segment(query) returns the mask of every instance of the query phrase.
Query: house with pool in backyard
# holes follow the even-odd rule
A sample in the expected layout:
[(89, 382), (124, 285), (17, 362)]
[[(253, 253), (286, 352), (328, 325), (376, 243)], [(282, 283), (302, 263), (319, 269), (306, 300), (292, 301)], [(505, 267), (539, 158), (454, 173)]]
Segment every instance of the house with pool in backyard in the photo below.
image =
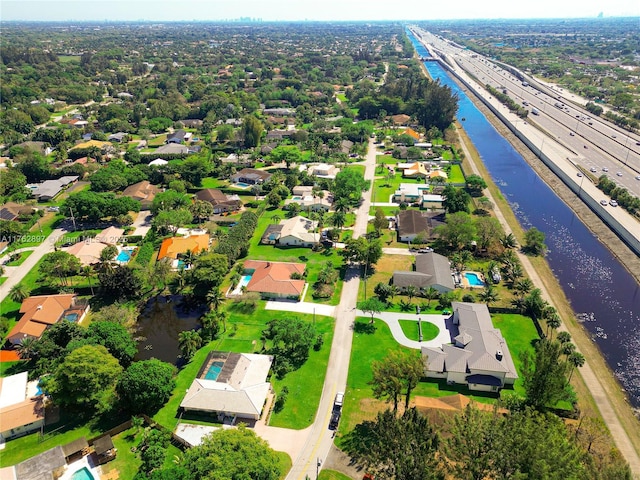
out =
[(446, 379), (447, 383), (465, 385), (471, 390), (491, 392), (497, 392), (506, 386), (513, 385), (518, 376), (506, 342), (499, 329), (494, 328), (488, 308), (485, 304), (457, 302), (452, 302), (453, 313), (446, 323), (451, 335), (451, 343), (436, 347), (422, 347), (422, 356), (425, 367), (425, 376), (431, 378)]

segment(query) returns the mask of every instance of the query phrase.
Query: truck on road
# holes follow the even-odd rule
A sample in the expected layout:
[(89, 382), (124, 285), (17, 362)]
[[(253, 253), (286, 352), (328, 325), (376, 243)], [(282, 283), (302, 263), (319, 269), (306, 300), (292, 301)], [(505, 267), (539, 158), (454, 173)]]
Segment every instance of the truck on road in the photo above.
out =
[(333, 406), (329, 426), (329, 430), (337, 430), (338, 426), (340, 420), (344, 397), (344, 392), (338, 392), (336, 395)]

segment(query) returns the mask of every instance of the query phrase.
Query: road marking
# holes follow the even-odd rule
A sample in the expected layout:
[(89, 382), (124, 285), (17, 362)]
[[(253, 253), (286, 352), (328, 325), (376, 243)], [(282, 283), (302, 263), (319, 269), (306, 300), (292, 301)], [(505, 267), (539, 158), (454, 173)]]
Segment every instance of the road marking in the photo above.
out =
[[(321, 433), (319, 439), (316, 443), (311, 455), (304, 468), (300, 475), (299, 474), (298, 480), (302, 479), (309, 467), (312, 459), (316, 459), (317, 452), (319, 448), (324, 433)], [(331, 414), (333, 409), (333, 404), (332, 407), (328, 412), (322, 424), (323, 426), (328, 425), (328, 420)], [(330, 398), (334, 398), (337, 386), (332, 389), (332, 394)], [(324, 426), (323, 429), (324, 431)]]

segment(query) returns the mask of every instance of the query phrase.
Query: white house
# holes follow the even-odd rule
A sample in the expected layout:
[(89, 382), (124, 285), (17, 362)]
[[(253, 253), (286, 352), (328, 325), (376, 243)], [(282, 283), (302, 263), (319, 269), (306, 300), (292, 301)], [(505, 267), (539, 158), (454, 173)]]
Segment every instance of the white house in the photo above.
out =
[(196, 411), (216, 414), (221, 422), (230, 418), (232, 425), (238, 418), (243, 419), (258, 420), (261, 415), (267, 396), (271, 390), (271, 384), (266, 380), (273, 361), (273, 356), (256, 354), (223, 352), (214, 351), (210, 353), (196, 378), (192, 383), (180, 405), (186, 411)]
[(447, 383), (465, 385), (471, 390), (497, 392), (506, 385), (513, 385), (518, 376), (506, 342), (499, 329), (494, 328), (486, 304), (452, 302), (451, 332), (452, 344), (445, 344), (440, 347), (422, 347), (422, 356), (425, 367), (425, 377), (446, 379)]
[(44, 425), (45, 413), (42, 395), (30, 395), (28, 391), (28, 371), (17, 374), (0, 378), (0, 441), (24, 435), (40, 428)]
[(290, 219), (281, 221), (282, 228), (280, 232), (280, 236), (277, 242), (280, 245), (310, 247), (317, 243), (320, 238), (319, 233), (315, 233), (311, 231), (317, 228), (318, 223), (301, 216), (297, 216)]

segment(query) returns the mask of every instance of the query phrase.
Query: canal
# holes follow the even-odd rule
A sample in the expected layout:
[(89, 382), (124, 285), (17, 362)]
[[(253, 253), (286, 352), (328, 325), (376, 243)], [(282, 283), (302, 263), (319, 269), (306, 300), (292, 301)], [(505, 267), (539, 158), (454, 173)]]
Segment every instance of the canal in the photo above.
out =
[[(487, 119), (437, 62), (423, 62), (431, 77), (450, 87), (459, 97), (458, 120), (465, 119), (463, 125), (495, 183), (509, 203), (523, 228), (535, 227), (545, 233), (549, 249), (547, 260), (575, 311), (584, 320), (583, 324), (599, 347), (617, 378), (628, 393), (631, 404), (640, 408), (640, 289), (634, 279), (603, 244), (594, 236), (574, 213), (535, 172), (505, 138), (500, 135)], [(407, 31), (420, 57), (429, 57), (428, 51)]]

